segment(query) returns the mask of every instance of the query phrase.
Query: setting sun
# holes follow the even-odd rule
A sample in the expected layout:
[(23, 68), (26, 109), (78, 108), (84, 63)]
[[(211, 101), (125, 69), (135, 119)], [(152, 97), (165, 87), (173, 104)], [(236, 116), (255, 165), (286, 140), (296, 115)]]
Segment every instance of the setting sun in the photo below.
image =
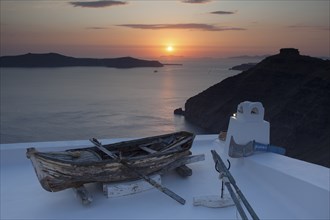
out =
[(166, 49), (167, 52), (172, 52), (174, 50), (173, 46), (167, 46)]

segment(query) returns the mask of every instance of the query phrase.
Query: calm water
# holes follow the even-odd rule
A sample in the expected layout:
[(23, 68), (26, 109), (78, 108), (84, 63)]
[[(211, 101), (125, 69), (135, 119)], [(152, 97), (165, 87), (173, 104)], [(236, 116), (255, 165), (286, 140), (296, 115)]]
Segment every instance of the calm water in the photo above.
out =
[(184, 118), (173, 114), (174, 108), (183, 107), (186, 100), (222, 80), (239, 72), (229, 70), (227, 68), (247, 61), (236, 59), (223, 59), (225, 60), (199, 61), (185, 61), (183, 66), (166, 66), (162, 68), (146, 68), (120, 69), (97, 67), (43, 68), (1, 68), (1, 143), (65, 140), (82, 140), (91, 138), (138, 137), (148, 136), (181, 130), (193, 131), (198, 134), (205, 132), (186, 122)]

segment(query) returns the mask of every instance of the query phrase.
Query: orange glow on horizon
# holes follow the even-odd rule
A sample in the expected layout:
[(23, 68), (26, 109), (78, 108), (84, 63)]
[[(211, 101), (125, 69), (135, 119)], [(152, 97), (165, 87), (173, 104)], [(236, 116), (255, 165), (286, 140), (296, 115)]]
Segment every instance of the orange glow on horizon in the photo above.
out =
[[(277, 53), (280, 48), (287, 47), (294, 47), (307, 55), (329, 57), (329, 47), (324, 46), (329, 44), (329, 1), (269, 1), (261, 1), (255, 4), (247, 1), (202, 1), (206, 4), (190, 4), (198, 1), (139, 1), (135, 4), (114, 4), (110, 1), (101, 2), (94, 0), (86, 4), (77, 2), (68, 4), (61, 1), (23, 1), (0, 1), (1, 5), (0, 9), (1, 19), (7, 21), (1, 23), (0, 42), (0, 55), (16, 55), (28, 53), (43, 53), (54, 52), (77, 57), (97, 57), (101, 58), (131, 56), (139, 58), (156, 59), (161, 56), (186, 57), (222, 57), (246, 55), (260, 55)], [(214, 11), (223, 8), (233, 9), (229, 11)], [(146, 9), (154, 13), (145, 13)], [(312, 16), (303, 16), (309, 12)], [(280, 10), (281, 16), (277, 17)]]

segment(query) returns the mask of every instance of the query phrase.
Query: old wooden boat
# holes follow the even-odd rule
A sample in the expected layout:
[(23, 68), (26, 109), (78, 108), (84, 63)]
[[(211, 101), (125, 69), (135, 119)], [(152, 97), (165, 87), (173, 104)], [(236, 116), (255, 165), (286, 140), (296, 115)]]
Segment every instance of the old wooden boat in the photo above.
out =
[(123, 165), (122, 161), (134, 168), (144, 175), (149, 175), (157, 173), (161, 173), (175, 167), (180, 166), (180, 161), (191, 154), (190, 149), (192, 145), (195, 135), (188, 132), (183, 131), (139, 139), (111, 144), (103, 145), (107, 150), (116, 155), (115, 160), (95, 146), (86, 148), (70, 149), (65, 151), (49, 152), (42, 152), (38, 151), (34, 148), (28, 148), (26, 154), (32, 163), (40, 183), (44, 189), (51, 192), (55, 192), (70, 188), (77, 188), (87, 183), (98, 182), (111, 182), (137, 179), (139, 178), (137, 174)]

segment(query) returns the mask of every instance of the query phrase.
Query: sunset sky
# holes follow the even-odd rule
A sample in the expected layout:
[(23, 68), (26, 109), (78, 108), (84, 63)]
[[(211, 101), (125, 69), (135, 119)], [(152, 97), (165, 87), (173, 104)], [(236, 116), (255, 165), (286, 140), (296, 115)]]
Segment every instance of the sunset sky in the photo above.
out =
[(97, 0), (55, 0), (51, 1), (41, 0), (0, 0), (1, 32), (0, 56), (21, 54), (30, 52), (35, 53), (55, 52), (77, 57), (108, 57), (131, 56), (142, 58), (158, 58), (165, 55), (192, 57), (224, 57), (244, 55), (261, 55), (278, 53), (279, 49), (285, 47), (291, 47), (298, 48), (302, 54), (317, 56), (330, 56), (330, 0), (296, 0), (292, 1), (284, 0), (269, 1), (205, 0), (178, 0), (150, 1), (135, 0), (129, 1)]

